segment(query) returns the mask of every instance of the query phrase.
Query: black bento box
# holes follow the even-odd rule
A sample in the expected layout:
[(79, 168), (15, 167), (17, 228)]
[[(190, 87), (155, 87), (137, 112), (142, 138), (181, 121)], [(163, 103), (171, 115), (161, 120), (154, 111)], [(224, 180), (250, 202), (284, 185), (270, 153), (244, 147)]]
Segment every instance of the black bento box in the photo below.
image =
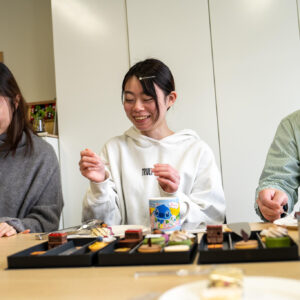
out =
[(190, 264), (194, 259), (197, 249), (198, 244), (195, 241), (191, 246), (190, 251), (166, 252), (162, 251), (157, 253), (140, 253), (137, 251), (138, 247), (142, 244), (142, 242), (128, 252), (114, 252), (114, 249), (118, 247), (117, 245), (118, 241), (115, 241), (104, 248), (97, 253), (96, 265), (101, 266), (108, 266), (143, 265), (150, 265), (173, 264)]
[(199, 253), (198, 264), (224, 263), (243, 262), (277, 261), (294, 260), (299, 260), (298, 251), (298, 247), (291, 237), (291, 247), (273, 248), (266, 248), (259, 235), (260, 231), (252, 231), (250, 238), (258, 241), (258, 249), (235, 249), (234, 246), (235, 243), (242, 240), (242, 238), (236, 234), (232, 232), (225, 232), (224, 234), (223, 249), (208, 249), (207, 236), (208, 235), (204, 234), (200, 242), (199, 247)]
[[(68, 239), (68, 242), (52, 249), (48, 250), (48, 242), (44, 242), (16, 253), (7, 257), (8, 267), (9, 269), (16, 268), (31, 268), (54, 267), (81, 267), (94, 265), (93, 264), (96, 257), (96, 252), (91, 252), (88, 248), (88, 246), (97, 240), (94, 238), (81, 238), (79, 239)], [(47, 251), (43, 254), (39, 255), (31, 255), (29, 254), (36, 251)], [(80, 247), (80, 249), (76, 249), (76, 247)]]
[[(125, 253), (119, 252), (114, 252), (115, 247), (117, 249), (118, 239), (110, 243), (105, 247), (95, 252), (90, 251), (88, 247), (90, 245), (98, 240), (95, 238), (78, 238), (74, 239), (68, 239), (68, 242), (59, 246), (48, 250), (48, 242), (44, 242), (16, 253), (7, 257), (8, 269), (24, 268), (77, 267), (100, 266), (114, 266), (137, 265), (149, 265), (172, 264), (188, 264), (193, 261), (197, 250), (197, 243), (193, 243), (189, 251), (171, 252), (163, 252), (163, 251), (156, 253), (140, 253), (136, 250), (142, 242), (139, 244), (129, 252)], [(43, 254), (37, 255), (31, 255), (31, 253), (36, 251), (47, 251)], [(76, 249), (79, 245), (81, 249)]]

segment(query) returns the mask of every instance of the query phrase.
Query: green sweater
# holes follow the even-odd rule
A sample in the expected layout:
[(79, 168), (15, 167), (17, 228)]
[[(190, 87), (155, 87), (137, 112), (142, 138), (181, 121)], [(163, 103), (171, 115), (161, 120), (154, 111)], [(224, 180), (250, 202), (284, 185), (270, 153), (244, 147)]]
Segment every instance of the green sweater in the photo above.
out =
[[(264, 168), (261, 175), (258, 188), (256, 190), (256, 200), (259, 192), (260, 191), (267, 188), (275, 188), (284, 191), (288, 197), (288, 212), (292, 211), (294, 206), (298, 200), (298, 188), (300, 185), (300, 110), (298, 110), (283, 119), (280, 123), (273, 141), (268, 152)], [(264, 219), (259, 210), (256, 202), (255, 204), (255, 208), (258, 215), (263, 219)]]
[[(33, 154), (24, 156), (26, 140), (26, 136), (24, 133), (14, 156), (11, 155), (5, 156), (6, 152), (0, 149), (0, 222), (6, 222), (12, 226), (19, 232), (29, 228), (33, 232), (46, 232), (56, 230), (59, 225), (60, 216), (63, 205), (63, 201), (61, 188), (60, 171), (56, 155), (51, 145), (46, 142), (41, 138), (32, 134), (34, 150)], [(3, 144), (4, 135), (0, 135), (0, 145)]]

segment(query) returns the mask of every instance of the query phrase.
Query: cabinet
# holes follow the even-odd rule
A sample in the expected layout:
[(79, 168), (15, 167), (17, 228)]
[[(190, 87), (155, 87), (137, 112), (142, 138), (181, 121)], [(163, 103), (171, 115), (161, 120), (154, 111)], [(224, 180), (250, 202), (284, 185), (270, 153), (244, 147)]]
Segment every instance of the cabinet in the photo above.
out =
[[(57, 158), (60, 165), (59, 145), (59, 141), (57, 136), (52, 135), (48, 135), (43, 137), (42, 138), (52, 146), (57, 156)], [(64, 223), (63, 212), (60, 219), (59, 228), (60, 229), (64, 228)]]
[(60, 159), (59, 158), (59, 147), (58, 138), (57, 136), (50, 135), (42, 137), (42, 138), (52, 146), (57, 156), (59, 162)]

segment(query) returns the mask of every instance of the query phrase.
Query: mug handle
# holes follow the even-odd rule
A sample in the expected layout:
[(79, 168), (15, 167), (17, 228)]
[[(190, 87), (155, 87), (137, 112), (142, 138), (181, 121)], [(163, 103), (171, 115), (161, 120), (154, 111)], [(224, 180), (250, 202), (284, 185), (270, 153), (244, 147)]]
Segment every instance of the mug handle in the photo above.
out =
[(190, 204), (186, 201), (185, 200), (180, 203), (185, 203), (187, 207), (185, 214), (181, 217), (181, 214), (180, 217), (180, 225), (182, 225), (187, 217), (188, 214), (190, 209)]

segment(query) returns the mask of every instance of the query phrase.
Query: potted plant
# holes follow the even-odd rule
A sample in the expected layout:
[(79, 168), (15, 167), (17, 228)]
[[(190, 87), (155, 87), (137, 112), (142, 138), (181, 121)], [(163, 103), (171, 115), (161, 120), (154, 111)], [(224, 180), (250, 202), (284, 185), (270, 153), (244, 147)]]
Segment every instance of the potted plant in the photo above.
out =
[(46, 113), (45, 110), (38, 105), (35, 107), (35, 111), (31, 113), (31, 114), (33, 118), (33, 127), (36, 132), (44, 132), (45, 130), (44, 118)]

